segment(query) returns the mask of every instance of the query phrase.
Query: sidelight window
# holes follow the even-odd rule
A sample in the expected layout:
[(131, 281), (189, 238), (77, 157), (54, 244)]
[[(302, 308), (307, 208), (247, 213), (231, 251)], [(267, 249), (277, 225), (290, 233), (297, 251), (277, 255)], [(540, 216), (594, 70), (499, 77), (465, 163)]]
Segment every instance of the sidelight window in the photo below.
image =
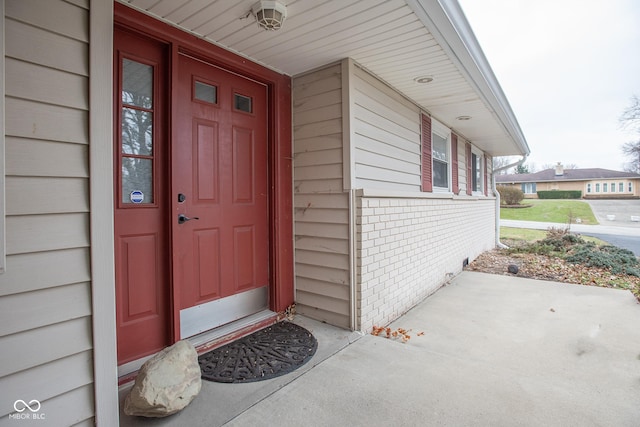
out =
[(121, 201), (125, 204), (149, 204), (154, 202), (153, 187), (153, 177), (154, 153), (153, 149), (154, 125), (154, 71), (153, 66), (124, 58), (122, 64), (121, 119)]

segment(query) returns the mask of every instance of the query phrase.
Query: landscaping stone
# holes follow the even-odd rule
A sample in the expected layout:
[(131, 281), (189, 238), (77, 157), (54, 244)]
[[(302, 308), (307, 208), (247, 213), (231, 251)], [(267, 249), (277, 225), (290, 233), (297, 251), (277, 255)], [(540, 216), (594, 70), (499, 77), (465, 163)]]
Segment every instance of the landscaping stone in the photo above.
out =
[(509, 273), (514, 274), (518, 274), (519, 269), (517, 265), (513, 264), (509, 264), (511, 265), (508, 265), (508, 269), (507, 269)]
[(185, 408), (197, 395), (200, 391), (202, 382), (201, 375), (197, 354), (192, 344), (185, 339), (163, 350), (145, 363), (140, 370), (133, 387), (125, 399), (124, 412), (128, 415), (150, 417), (165, 417), (176, 413)]

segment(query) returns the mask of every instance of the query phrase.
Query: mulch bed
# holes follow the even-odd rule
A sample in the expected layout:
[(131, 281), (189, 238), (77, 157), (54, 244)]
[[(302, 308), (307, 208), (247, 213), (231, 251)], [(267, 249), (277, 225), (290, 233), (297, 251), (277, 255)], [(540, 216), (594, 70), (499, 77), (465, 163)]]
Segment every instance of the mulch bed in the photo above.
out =
[[(571, 264), (560, 258), (528, 253), (511, 253), (503, 249), (495, 249), (482, 254), (466, 267), (466, 270), (528, 278), (577, 284), (630, 290), (640, 302), (640, 277), (613, 274), (608, 270), (600, 268), (590, 267), (579, 264)], [(508, 272), (509, 264), (515, 264), (519, 270), (515, 275)]]

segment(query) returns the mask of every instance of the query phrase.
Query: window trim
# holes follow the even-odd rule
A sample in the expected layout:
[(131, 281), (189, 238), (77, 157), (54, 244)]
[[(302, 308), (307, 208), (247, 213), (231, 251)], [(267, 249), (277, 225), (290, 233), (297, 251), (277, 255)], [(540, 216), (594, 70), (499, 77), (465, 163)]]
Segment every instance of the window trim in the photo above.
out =
[(431, 150), (433, 154), (433, 135), (435, 134), (442, 138), (444, 138), (446, 142), (446, 151), (447, 159), (446, 163), (447, 167), (447, 187), (439, 187), (435, 185), (433, 173), (435, 159), (432, 153), (431, 158), (431, 174), (432, 192), (452, 192), (452, 164), (451, 133), (449, 128), (432, 118), (431, 121)]
[[(486, 175), (485, 164), (485, 157), (483, 152), (472, 145), (471, 148), (471, 176), (470, 178), (472, 195), (485, 195), (485, 179)], [(473, 181), (476, 176), (476, 172), (480, 172), (480, 176), (477, 179), (477, 190), (473, 186)], [(480, 164), (474, 164), (473, 159), (474, 154), (477, 160)]]
[[(524, 182), (521, 184), (521, 188), (524, 194), (536, 194), (537, 192), (537, 183), (535, 182)], [(527, 191), (527, 187), (528, 187), (533, 191), (529, 192)]]

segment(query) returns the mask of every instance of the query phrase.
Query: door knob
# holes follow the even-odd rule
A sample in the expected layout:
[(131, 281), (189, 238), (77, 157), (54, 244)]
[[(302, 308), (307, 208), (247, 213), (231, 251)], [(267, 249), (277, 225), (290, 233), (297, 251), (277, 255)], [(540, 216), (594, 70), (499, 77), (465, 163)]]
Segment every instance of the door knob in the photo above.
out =
[(193, 220), (199, 220), (199, 217), (195, 217), (191, 218), (183, 214), (179, 214), (178, 219), (178, 224), (183, 224), (188, 221)]

